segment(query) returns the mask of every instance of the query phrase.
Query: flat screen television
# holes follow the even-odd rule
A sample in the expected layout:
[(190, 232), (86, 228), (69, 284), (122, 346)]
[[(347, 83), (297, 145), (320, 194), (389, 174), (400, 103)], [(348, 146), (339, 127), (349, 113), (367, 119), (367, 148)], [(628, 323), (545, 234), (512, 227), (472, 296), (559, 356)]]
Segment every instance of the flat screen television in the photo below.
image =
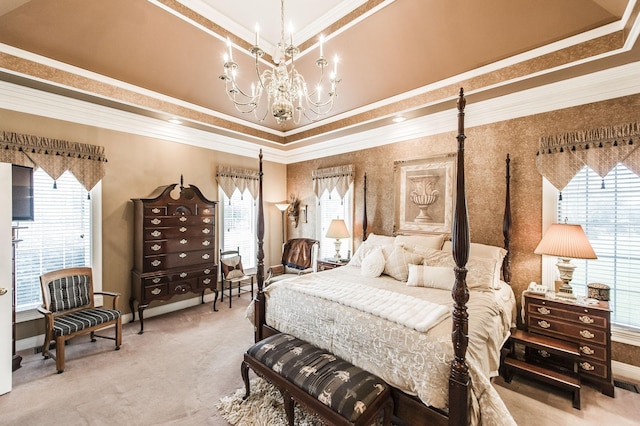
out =
[(12, 221), (34, 221), (33, 182), (33, 168), (24, 166), (12, 165)]

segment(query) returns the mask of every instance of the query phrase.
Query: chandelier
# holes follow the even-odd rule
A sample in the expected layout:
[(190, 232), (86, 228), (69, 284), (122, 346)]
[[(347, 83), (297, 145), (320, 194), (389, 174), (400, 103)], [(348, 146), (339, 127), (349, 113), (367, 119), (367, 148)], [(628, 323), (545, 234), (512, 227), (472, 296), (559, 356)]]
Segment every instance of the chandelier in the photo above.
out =
[[(315, 63), (319, 70), (319, 77), (317, 85), (311, 91), (304, 78), (295, 68), (295, 60), (300, 51), (293, 43), (293, 32), (291, 28), (288, 43), (285, 39), (284, 22), (284, 0), (281, 0), (281, 37), (272, 57), (273, 63), (272, 67), (260, 72), (259, 59), (266, 53), (259, 47), (259, 29), (256, 25), (255, 44), (248, 51), (255, 59), (255, 70), (258, 81), (252, 83), (249, 90), (241, 89), (236, 79), (239, 67), (233, 59), (231, 41), (227, 39), (228, 52), (224, 56), (224, 72), (219, 78), (225, 81), (225, 91), (239, 112), (252, 113), (260, 121), (264, 121), (270, 112), (282, 127), (289, 119), (298, 124), (303, 116), (312, 121), (316, 121), (331, 111), (337, 94), (337, 86), (341, 80), (337, 78), (337, 55), (334, 59), (333, 69), (329, 74), (327, 83), (325, 79), (325, 73), (329, 65), (323, 54), (324, 37), (320, 36), (320, 55)], [(261, 106), (261, 101), (266, 91), (266, 105)]]

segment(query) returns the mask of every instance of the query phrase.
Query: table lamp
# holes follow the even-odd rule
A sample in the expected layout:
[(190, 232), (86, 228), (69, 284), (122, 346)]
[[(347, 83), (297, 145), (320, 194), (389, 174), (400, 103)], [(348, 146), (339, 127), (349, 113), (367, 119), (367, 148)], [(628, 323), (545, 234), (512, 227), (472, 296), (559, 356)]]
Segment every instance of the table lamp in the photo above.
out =
[(340, 219), (334, 219), (330, 224), (326, 234), (327, 238), (335, 238), (335, 247), (336, 251), (335, 256), (335, 260), (341, 260), (340, 250), (341, 244), (340, 238), (349, 238), (350, 235), (344, 220)]
[(571, 299), (576, 299), (570, 284), (576, 266), (570, 260), (571, 258), (580, 259), (598, 259), (581, 226), (577, 224), (564, 224), (552, 224), (546, 232), (533, 253), (538, 254), (556, 256), (559, 258), (556, 265), (559, 271), (560, 277), (562, 284), (558, 289), (557, 296)]

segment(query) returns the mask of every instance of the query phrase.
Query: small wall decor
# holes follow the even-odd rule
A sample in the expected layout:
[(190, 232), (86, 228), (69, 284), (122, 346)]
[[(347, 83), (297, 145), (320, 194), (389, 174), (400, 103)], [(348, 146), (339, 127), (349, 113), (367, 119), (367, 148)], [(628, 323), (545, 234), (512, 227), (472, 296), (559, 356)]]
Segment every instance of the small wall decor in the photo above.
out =
[(289, 206), (287, 210), (287, 215), (293, 224), (297, 229), (300, 210), (300, 201), (298, 197), (291, 193), (290, 197)]
[(408, 231), (414, 232), (437, 233), (450, 233), (452, 225), (454, 196), (455, 185), (456, 153), (450, 153), (444, 155), (416, 160), (394, 161), (395, 191), (395, 232), (400, 233)]

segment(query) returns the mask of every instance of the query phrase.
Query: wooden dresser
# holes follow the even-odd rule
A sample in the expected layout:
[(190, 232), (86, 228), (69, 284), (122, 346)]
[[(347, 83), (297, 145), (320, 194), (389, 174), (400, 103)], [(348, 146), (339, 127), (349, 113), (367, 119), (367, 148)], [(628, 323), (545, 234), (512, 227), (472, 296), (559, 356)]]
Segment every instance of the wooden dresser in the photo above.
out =
[[(598, 385), (602, 393), (614, 397), (614, 388), (611, 370), (611, 335), (609, 302), (601, 301), (593, 305), (583, 304), (568, 300), (547, 298), (543, 295), (525, 293), (524, 297), (525, 321), (529, 333), (547, 336), (577, 345), (579, 356), (576, 360), (579, 377), (584, 381), (588, 381)], [(557, 365), (571, 368), (572, 363), (567, 364), (567, 358), (540, 349), (534, 350), (528, 349), (528, 357), (541, 364)]]
[(217, 285), (217, 271), (215, 243), (216, 201), (211, 201), (205, 198), (196, 186), (183, 187), (182, 181), (178, 189), (176, 184), (158, 188), (149, 198), (133, 199), (134, 207), (134, 267), (132, 271), (132, 294), (129, 304), (135, 321), (134, 302), (137, 302), (137, 308), (140, 319), (140, 335), (144, 330), (143, 310), (153, 301), (169, 299), (176, 295), (191, 292), (201, 294), (203, 304), (205, 290), (209, 289), (215, 292), (215, 300), (218, 296)]

